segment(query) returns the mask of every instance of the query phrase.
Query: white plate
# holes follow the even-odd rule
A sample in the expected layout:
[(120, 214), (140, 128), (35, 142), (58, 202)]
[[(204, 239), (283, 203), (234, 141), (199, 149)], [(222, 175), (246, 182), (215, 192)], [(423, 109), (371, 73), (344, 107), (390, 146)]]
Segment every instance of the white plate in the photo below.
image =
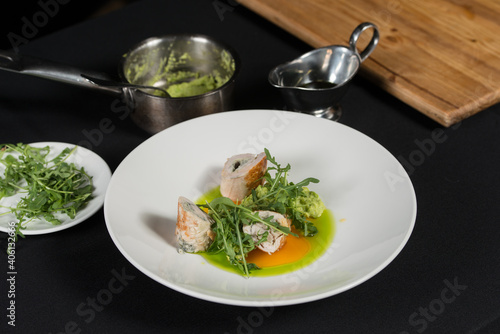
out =
[[(43, 220), (34, 220), (27, 224), (26, 229), (22, 230), (23, 235), (30, 235), (43, 234), (55, 232), (74, 226), (82, 222), (91, 216), (102, 207), (107, 186), (111, 178), (111, 173), (110, 169), (104, 160), (99, 156), (93, 152), (83, 147), (79, 146), (72, 155), (70, 155), (66, 161), (75, 163), (76, 167), (84, 167), (88, 174), (92, 176), (95, 189), (93, 193), (94, 198), (83, 208), (77, 214), (74, 220), (65, 215), (57, 215), (61, 220), (61, 225), (54, 225)], [(74, 144), (55, 142), (40, 142), (28, 144), (34, 147), (41, 147), (50, 146), (49, 159), (54, 157), (67, 147), (74, 148)], [(5, 232), (9, 232), (9, 224), (18, 221), (13, 214), (0, 216), (0, 231)], [(17, 194), (13, 196), (4, 198), (0, 201), (0, 205), (12, 206), (16, 204), (22, 196), (22, 194)], [(0, 208), (0, 213), (8, 211), (8, 209)], [(3, 165), (0, 165), (0, 173), (3, 173)]]
[[(341, 124), (303, 114), (273, 110), (243, 110), (216, 114), (202, 117), (178, 124), (148, 139), (128, 155), (114, 173), (105, 197), (104, 212), (108, 230), (116, 246), (131, 263), (148, 276), (166, 286), (191, 296), (214, 302), (246, 306), (273, 306), (303, 303), (334, 295), (358, 285), (375, 275), (390, 263), (405, 245), (412, 231), (416, 216), (416, 198), (410, 179), (398, 161), (383, 147), (365, 135)], [(317, 177), (321, 182), (311, 186), (322, 198), (336, 218), (336, 232), (333, 242), (324, 255), (307, 267), (291, 273), (277, 276), (244, 278), (210, 265), (199, 255), (177, 253), (174, 234), (177, 212), (177, 200), (180, 195), (195, 200), (202, 194), (218, 184), (222, 166), (228, 157), (243, 152), (256, 153), (262, 151), (265, 146), (281, 164), (291, 163), (292, 169), (288, 179), (298, 181), (308, 177)]]

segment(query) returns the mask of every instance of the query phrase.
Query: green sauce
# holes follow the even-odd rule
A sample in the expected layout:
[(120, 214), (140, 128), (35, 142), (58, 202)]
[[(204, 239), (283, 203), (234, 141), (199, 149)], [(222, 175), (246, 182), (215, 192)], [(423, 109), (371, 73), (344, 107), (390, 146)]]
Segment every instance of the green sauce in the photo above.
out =
[(197, 78), (198, 73), (187, 73), (186, 78), (194, 77), (195, 78), (188, 82), (183, 82), (171, 85), (167, 88), (167, 92), (170, 96), (175, 98), (180, 97), (187, 97), (204, 94), (213, 90), (221, 86), (226, 82), (227, 82), (228, 78), (223, 79), (219, 77), (215, 77), (212, 75), (205, 75)]
[[(285, 264), (277, 266), (264, 268), (254, 271), (249, 275), (252, 277), (260, 277), (281, 275), (298, 270), (312, 263), (318, 259), (324, 254), (334, 238), (335, 230), (335, 223), (333, 215), (327, 208), (320, 217), (313, 220), (314, 224), (318, 228), (318, 233), (312, 237), (305, 237), (310, 245), (310, 251), (303, 257), (299, 260), (289, 264)], [(223, 253), (214, 255), (210, 255), (203, 253), (199, 253), (207, 262), (219, 268), (229, 272), (241, 275), (241, 272), (230, 264)], [(218, 187), (202, 195), (197, 201), (198, 204), (209, 202), (213, 199), (222, 196)]]
[[(136, 57), (130, 60), (126, 72), (126, 76), (129, 82), (144, 85), (165, 88), (171, 98), (189, 97), (204, 94), (220, 87), (229, 81), (235, 70), (235, 63), (233, 58), (226, 50), (222, 50), (218, 56), (218, 60), (213, 64), (200, 64), (199, 68), (208, 68), (202, 71), (193, 71), (188, 69), (196, 68), (191, 62), (198, 63), (202, 61), (198, 59), (193, 60), (188, 53), (184, 53), (179, 56), (174, 52), (170, 52), (168, 57), (162, 57), (159, 63), (157, 62), (159, 50), (151, 50), (151, 60), (144, 57)], [(154, 95), (161, 96), (165, 94), (158, 90), (153, 93)]]

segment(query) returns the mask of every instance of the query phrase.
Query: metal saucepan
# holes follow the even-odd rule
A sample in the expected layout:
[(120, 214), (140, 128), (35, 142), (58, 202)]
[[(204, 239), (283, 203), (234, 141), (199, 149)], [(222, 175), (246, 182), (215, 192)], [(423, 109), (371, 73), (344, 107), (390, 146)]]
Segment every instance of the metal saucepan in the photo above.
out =
[(113, 81), (109, 75), (102, 73), (80, 69), (75, 67), (27, 56), (22, 56), (10, 51), (0, 51), (0, 69), (44, 78), (89, 88), (115, 95), (125, 100), (131, 111), (130, 116), (139, 127), (152, 134), (156, 133), (174, 124), (196, 117), (232, 109), (232, 98), (235, 80), (240, 68), (240, 60), (233, 49), (207, 36), (182, 34), (149, 38), (133, 47), (123, 56), (119, 65), (118, 72), (121, 81)]

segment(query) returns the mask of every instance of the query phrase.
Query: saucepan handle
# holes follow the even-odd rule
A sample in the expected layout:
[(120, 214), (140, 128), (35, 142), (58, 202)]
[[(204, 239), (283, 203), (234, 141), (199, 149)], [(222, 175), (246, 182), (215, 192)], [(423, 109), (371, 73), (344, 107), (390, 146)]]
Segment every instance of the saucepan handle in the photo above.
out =
[[(364, 22), (355, 28), (355, 29), (351, 35), (349, 43), (351, 48), (354, 52), (358, 53), (362, 62), (373, 52), (379, 40), (379, 32), (377, 27), (375, 24), (368, 22)], [(373, 28), (373, 33), (372, 37), (370, 41), (364, 50), (359, 53), (357, 51), (357, 47), (356, 45), (361, 34), (365, 29)]]
[(89, 88), (113, 94), (122, 94), (122, 89), (115, 87), (107, 87), (98, 85), (81, 76), (82, 74), (93, 77), (110, 80), (106, 74), (84, 70), (78, 68), (63, 64), (43, 59), (22, 55), (9, 51), (0, 50), (0, 70), (4, 70), (43, 78), (70, 84)]

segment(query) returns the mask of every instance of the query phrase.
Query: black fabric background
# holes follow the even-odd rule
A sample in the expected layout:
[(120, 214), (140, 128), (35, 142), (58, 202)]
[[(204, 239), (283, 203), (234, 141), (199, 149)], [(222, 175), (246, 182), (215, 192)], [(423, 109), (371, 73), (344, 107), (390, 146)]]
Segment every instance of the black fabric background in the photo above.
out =
[[(415, 228), (405, 248), (388, 267), (363, 284), (335, 296), (306, 304), (273, 308), (252, 308), (221, 305), (189, 297), (165, 287), (144, 275), (124, 258), (113, 243), (106, 228), (102, 210), (82, 224), (53, 234), (29, 236), (19, 242), (16, 254), (16, 327), (7, 326), (6, 253), (0, 251), (0, 333), (11, 333), (297, 333), (500, 333), (500, 266), (499, 183), (500, 106), (496, 105), (450, 128), (444, 128), (370, 83), (359, 74), (342, 102), (344, 114), (340, 122), (373, 138), (400, 160), (409, 160), (412, 154), (437, 131), (442, 130), (446, 139), (436, 145), (418, 166), (407, 167), (417, 195), (418, 210)], [(234, 2), (220, 1), (230, 8), (220, 16), (214, 6), (215, 1), (173, 1), (145, 0), (130, 5), (119, 11), (34, 39), (19, 49), (23, 53), (115, 75), (119, 58), (130, 46), (148, 37), (171, 33), (201, 33), (213, 36), (233, 46), (239, 54), (243, 63), (236, 90), (236, 109), (282, 109), (285, 103), (267, 81), (267, 74), (272, 67), (308, 51), (310, 47)], [(95, 128), (103, 117), (109, 117), (117, 128), (91, 147), (114, 169), (128, 153), (149, 137), (129, 119), (122, 120), (111, 109), (112, 97), (80, 88), (7, 72), (0, 72), (0, 142), (58, 141), (76, 143), (86, 140), (85, 131)], [(130, 278), (123, 290), (99, 312), (82, 316), (77, 312), (79, 306), (105, 289), (115, 272), (125, 272)], [(456, 282), (465, 289), (435, 317), (410, 317), (440, 299), (447, 282)], [(6, 233), (0, 236), (0, 249), (6, 249)]]

